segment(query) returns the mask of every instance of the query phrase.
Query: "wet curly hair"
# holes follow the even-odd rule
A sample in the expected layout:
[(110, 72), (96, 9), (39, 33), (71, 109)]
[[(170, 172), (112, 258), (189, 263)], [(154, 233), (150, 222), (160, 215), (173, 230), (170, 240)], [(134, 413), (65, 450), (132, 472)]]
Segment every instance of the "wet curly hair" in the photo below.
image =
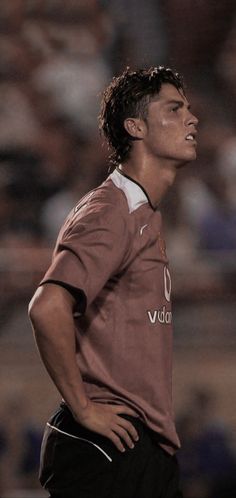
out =
[(176, 72), (169, 68), (162, 66), (132, 71), (129, 67), (120, 75), (113, 78), (111, 82), (102, 94), (101, 109), (99, 117), (99, 128), (101, 132), (105, 137), (111, 150), (110, 160), (116, 165), (128, 159), (133, 140), (135, 140), (126, 130), (124, 126), (124, 120), (129, 117), (145, 119), (147, 116), (148, 104), (159, 92), (163, 83), (169, 83), (184, 91), (184, 85), (183, 78)]

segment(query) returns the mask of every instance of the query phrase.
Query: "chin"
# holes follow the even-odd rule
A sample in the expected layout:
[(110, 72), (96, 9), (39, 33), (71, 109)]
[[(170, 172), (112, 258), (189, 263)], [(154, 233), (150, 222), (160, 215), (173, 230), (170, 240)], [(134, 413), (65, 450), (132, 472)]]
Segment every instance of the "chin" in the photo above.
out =
[(185, 166), (186, 165), (190, 162), (194, 161), (195, 159), (196, 161), (197, 156), (196, 152), (194, 152), (190, 155), (188, 155), (188, 157), (183, 158), (178, 161), (177, 166), (178, 169)]

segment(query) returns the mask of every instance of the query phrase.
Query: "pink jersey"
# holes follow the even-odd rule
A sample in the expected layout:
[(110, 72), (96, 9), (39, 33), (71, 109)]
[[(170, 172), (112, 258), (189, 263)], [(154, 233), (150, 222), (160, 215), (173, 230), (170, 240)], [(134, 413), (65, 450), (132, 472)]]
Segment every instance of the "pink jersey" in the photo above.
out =
[(172, 405), (172, 323), (171, 300), (171, 280), (162, 232), (160, 212), (152, 207), (145, 192), (141, 186), (126, 176), (115, 170), (102, 185), (85, 196), (69, 216), (60, 232), (51, 265), (42, 282), (53, 281), (67, 285), (75, 289), (81, 289), (86, 299), (86, 305), (83, 314), (80, 309), (74, 315), (77, 337), (77, 359), (87, 394), (94, 401), (102, 403), (126, 404), (134, 409), (146, 425), (167, 440), (162, 446), (172, 454), (179, 446), (179, 440), (174, 425)]

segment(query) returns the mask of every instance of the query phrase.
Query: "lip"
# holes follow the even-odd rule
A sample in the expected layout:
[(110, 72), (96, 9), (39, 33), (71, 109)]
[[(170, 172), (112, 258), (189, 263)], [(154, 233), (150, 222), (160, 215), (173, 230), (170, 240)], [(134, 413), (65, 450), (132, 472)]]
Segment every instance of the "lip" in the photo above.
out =
[[(188, 132), (188, 133), (185, 137), (185, 141), (186, 141), (193, 145), (197, 145), (197, 138), (196, 140), (197, 135), (197, 131), (196, 130), (192, 131)], [(193, 136), (193, 140), (190, 139), (189, 141), (187, 138), (190, 134), (191, 135)]]
[(186, 140), (185, 138), (185, 142), (186, 141), (191, 145), (197, 146), (195, 145), (197, 145), (197, 141), (195, 138), (192, 140)]

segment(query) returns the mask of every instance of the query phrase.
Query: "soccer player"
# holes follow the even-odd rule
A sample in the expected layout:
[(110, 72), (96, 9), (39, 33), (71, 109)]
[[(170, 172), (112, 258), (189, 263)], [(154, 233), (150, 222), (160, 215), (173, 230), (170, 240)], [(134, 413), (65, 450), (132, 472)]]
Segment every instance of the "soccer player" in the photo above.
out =
[(59, 234), (51, 265), (43, 279), (30, 304), (30, 316), (38, 348), (45, 366), (63, 398), (61, 405), (46, 425), (41, 454), (40, 481), (53, 498), (172, 498), (181, 496), (178, 484), (178, 470), (175, 453), (180, 446), (173, 419), (171, 386), (172, 372), (172, 338), (171, 279), (162, 231), (160, 203), (167, 190), (172, 184), (179, 168), (196, 158), (196, 131), (198, 120), (191, 112), (181, 77), (171, 69), (160, 66), (135, 71), (127, 70), (113, 80), (103, 94), (100, 118), (100, 127), (109, 143), (116, 168), (100, 186), (85, 196), (69, 215)]

